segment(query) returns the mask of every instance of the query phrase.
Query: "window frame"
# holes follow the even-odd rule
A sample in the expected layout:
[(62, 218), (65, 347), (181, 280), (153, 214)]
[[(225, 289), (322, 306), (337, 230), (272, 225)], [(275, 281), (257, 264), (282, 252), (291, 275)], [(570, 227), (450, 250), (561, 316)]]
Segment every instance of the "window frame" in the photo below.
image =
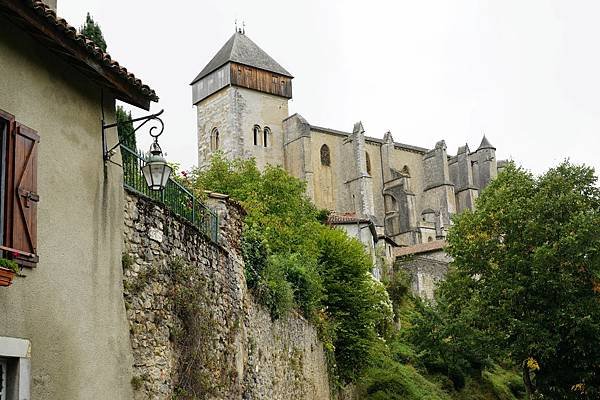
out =
[(260, 146), (260, 134), (262, 130), (260, 126), (261, 125), (255, 124), (253, 127), (252, 131), (253, 133), (253, 142), (254, 146)]
[(320, 161), (322, 166), (327, 166), (327, 167), (331, 166), (331, 152), (329, 147), (327, 144), (323, 144), (320, 148)]
[(268, 143), (271, 141), (269, 140), (271, 133), (271, 129), (267, 126), (266, 125), (263, 129), (263, 147), (267, 148), (268, 147), (269, 147)]
[(220, 146), (220, 137), (219, 139), (220, 134), (218, 128), (214, 126), (211, 130), (210, 135), (210, 147), (211, 151), (218, 151)]
[(23, 400), (30, 399), (31, 385), (31, 344), (29, 340), (17, 338), (0, 336), (0, 359), (6, 367), (6, 399), (12, 399)]

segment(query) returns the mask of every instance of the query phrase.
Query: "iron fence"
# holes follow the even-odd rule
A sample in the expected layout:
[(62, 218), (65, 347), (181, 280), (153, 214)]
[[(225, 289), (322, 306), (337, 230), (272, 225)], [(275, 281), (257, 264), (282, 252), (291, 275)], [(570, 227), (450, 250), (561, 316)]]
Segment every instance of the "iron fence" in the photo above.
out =
[(218, 239), (219, 227), (218, 215), (207, 207), (201, 202), (187, 189), (177, 182), (170, 178), (165, 188), (161, 191), (153, 191), (149, 189), (140, 169), (145, 165), (145, 155), (138, 151), (133, 150), (124, 145), (121, 145), (121, 150), (123, 165), (123, 171), (124, 187), (138, 194), (164, 204), (171, 211), (190, 222), (210, 238), (213, 242), (217, 243)]

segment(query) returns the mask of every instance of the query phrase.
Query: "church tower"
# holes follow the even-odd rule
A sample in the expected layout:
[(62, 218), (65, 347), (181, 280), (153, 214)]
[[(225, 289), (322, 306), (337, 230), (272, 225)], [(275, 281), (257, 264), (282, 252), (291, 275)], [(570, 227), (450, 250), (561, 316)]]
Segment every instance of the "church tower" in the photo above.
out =
[(257, 165), (262, 169), (266, 164), (283, 165), (284, 161), (283, 148), (283, 131), (282, 122), (288, 115), (288, 100), (292, 98), (292, 75), (247, 37), (243, 30), (237, 30), (233, 35), (191, 83), (193, 102), (197, 109), (198, 143), (198, 159), (200, 167), (207, 165), (212, 154), (221, 150), (229, 159), (256, 157)]

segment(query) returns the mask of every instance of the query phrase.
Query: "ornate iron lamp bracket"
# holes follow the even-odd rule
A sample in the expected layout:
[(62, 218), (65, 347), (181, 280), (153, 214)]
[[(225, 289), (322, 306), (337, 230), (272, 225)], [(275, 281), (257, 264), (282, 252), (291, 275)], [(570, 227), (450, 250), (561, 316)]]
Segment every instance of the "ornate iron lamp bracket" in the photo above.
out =
[(164, 132), (164, 124), (162, 120), (159, 116), (165, 111), (163, 109), (157, 113), (142, 117), (135, 118), (110, 124), (105, 124), (103, 119), (102, 122), (102, 133), (103, 155), (103, 159), (108, 162), (114, 154), (116, 149), (121, 145), (126, 138), (121, 138), (117, 144), (110, 148), (108, 148), (106, 133), (107, 130), (126, 123), (142, 122), (135, 128), (134, 126), (133, 135), (144, 125), (151, 121), (157, 123), (149, 129), (149, 134), (154, 138), (154, 142), (157, 143), (157, 138)]

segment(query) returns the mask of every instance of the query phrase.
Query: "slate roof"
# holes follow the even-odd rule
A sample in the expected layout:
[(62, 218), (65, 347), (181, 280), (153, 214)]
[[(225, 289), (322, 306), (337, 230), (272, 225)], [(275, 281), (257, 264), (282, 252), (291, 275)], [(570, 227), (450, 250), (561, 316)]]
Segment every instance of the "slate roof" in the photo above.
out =
[(485, 135), (484, 135), (480, 144), (478, 148), (479, 151), (479, 149), (483, 149), (490, 148), (495, 149), (495, 148), (489, 141)]
[[(0, 11), (5, 10), (10, 12), (11, 20), (30, 31), (35, 37), (48, 44), (49, 49), (71, 62), (81, 66), (85, 65), (87, 72), (96, 74), (120, 81), (113, 89), (125, 96), (117, 96), (123, 100), (139, 106), (147, 106), (146, 102), (153, 101), (159, 101), (155, 91), (122, 66), (107, 53), (103, 51), (92, 41), (78, 32), (76, 28), (68, 24), (65, 19), (57, 17), (56, 12), (41, 0), (0, 0)], [(21, 13), (24, 9), (28, 9), (33, 15)], [(111, 84), (115, 85), (116, 81), (112, 80)], [(145, 101), (139, 101), (141, 97)]]
[(233, 62), (268, 71), (292, 78), (293, 76), (244, 34), (237, 31), (217, 53), (213, 58), (202, 70), (192, 82), (191, 85), (229, 62)]
[(372, 221), (367, 218), (362, 217), (358, 217), (355, 212), (351, 212), (339, 213), (333, 212), (328, 216), (327, 223), (331, 225), (344, 224), (369, 223)]

